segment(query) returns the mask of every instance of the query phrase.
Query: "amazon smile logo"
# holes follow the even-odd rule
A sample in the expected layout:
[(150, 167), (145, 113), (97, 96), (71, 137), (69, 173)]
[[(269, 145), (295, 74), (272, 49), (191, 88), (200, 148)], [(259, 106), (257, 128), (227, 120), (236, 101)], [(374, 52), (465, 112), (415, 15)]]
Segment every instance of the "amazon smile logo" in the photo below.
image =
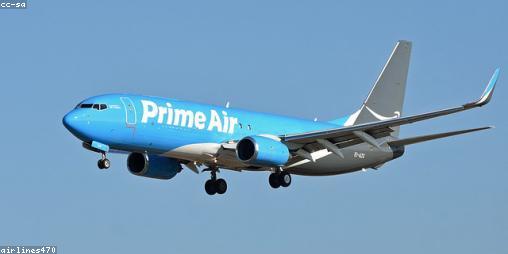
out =
[(394, 116), (389, 117), (381, 115), (377, 113), (371, 109), (367, 106), (364, 107), (377, 119), (380, 120), (387, 120), (399, 118), (401, 115), (400, 111), (394, 111)]

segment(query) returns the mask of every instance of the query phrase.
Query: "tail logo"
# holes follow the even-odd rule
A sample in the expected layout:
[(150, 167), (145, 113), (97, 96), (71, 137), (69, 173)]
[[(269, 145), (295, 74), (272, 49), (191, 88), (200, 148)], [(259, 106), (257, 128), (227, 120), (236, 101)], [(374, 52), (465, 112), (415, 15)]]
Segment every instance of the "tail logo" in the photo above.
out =
[(388, 117), (381, 115), (377, 113), (371, 109), (367, 106), (364, 107), (377, 119), (382, 121), (387, 120), (399, 118), (401, 115), (400, 111), (394, 111), (394, 116)]

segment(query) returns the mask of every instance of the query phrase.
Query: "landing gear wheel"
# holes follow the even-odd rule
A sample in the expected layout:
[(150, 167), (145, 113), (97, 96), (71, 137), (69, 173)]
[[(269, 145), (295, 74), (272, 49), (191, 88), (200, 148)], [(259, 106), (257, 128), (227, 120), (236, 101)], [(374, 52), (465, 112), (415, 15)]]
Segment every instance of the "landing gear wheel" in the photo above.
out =
[(103, 158), (105, 159), (102, 159), (98, 161), (98, 165), (99, 169), (108, 169), (110, 166), (110, 162), (107, 158)]
[(271, 175), (270, 173), (269, 179), (269, 183), (272, 188), (276, 188), (275, 189), (280, 187), (281, 186), (279, 176), (277, 173), (272, 173)]
[(102, 160), (98, 160), (97, 165), (99, 169), (104, 169), (104, 168), (102, 164)]
[(103, 167), (106, 169), (108, 169), (110, 167), (110, 163), (109, 159), (106, 158), (102, 160)]
[(279, 175), (279, 182), (282, 187), (288, 187), (291, 183), (291, 175), (287, 172), (281, 172)]
[(210, 166), (212, 167), (205, 169), (205, 171), (210, 171), (211, 177), (211, 179), (206, 181), (205, 184), (205, 190), (209, 195), (220, 194), (224, 194), (227, 190), (227, 184), (225, 180), (223, 179), (217, 179), (217, 172), (219, 171), (218, 167), (214, 166)]
[(205, 182), (205, 190), (207, 194), (212, 195), (216, 194), (217, 192), (217, 190), (216, 181), (210, 179)]
[(219, 194), (224, 194), (227, 190), (227, 184), (225, 180), (223, 179), (217, 179), (215, 182), (216, 192)]

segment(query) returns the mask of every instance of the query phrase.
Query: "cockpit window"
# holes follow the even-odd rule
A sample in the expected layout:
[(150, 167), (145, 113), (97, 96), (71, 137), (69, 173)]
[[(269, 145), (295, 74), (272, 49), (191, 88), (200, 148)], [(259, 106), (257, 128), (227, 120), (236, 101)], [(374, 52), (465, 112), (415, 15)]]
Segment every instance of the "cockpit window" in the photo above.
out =
[(78, 108), (92, 108), (96, 110), (103, 110), (107, 109), (107, 105), (105, 104), (89, 104), (86, 103), (78, 105)]
[(92, 108), (93, 104), (82, 104), (81, 103), (80, 108)]

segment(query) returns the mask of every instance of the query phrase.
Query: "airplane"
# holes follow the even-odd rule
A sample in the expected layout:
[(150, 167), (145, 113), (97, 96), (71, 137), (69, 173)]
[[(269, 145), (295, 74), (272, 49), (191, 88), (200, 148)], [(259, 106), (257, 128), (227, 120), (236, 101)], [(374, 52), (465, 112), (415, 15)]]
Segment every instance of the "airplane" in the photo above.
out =
[(489, 126), (399, 139), (400, 126), (472, 109), (486, 105), (491, 100), (500, 70), (496, 69), (479, 99), (456, 107), (406, 117), (402, 114), (412, 43), (401, 39), (396, 45), (370, 92), (357, 111), (350, 115), (335, 120), (325, 121), (310, 120), (230, 108), (229, 103), (224, 107), (166, 98), (129, 94), (105, 94), (85, 99), (63, 117), (63, 125), (81, 141), (84, 148), (100, 154), (101, 158), (97, 164), (100, 169), (110, 168), (108, 153), (127, 153), (127, 168), (133, 175), (166, 180), (175, 177), (185, 167), (197, 173), (210, 171), (210, 179), (205, 182), (205, 190), (208, 195), (223, 194), (228, 190), (226, 180), (216, 177), (220, 169), (239, 171), (261, 171), (270, 173), (268, 181), (271, 188), (288, 187), (291, 183), (291, 175), (316, 176), (336, 175), (369, 169), (378, 169), (386, 163), (402, 156), (407, 145), (493, 128)]

